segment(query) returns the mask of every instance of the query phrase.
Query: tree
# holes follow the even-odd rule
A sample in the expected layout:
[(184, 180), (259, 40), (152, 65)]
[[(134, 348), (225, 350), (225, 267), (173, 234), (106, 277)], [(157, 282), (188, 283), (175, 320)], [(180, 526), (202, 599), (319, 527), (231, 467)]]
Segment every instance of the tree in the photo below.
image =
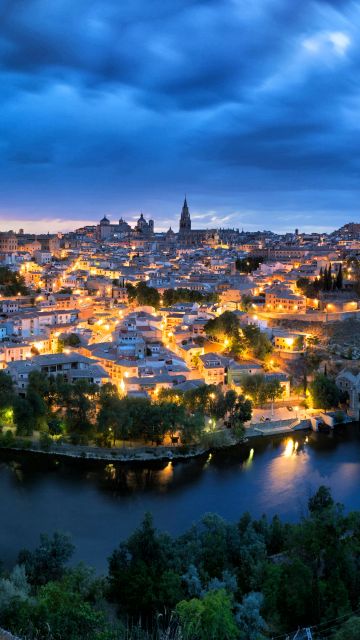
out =
[(13, 407), (15, 396), (13, 389), (13, 383), (11, 377), (3, 371), (0, 371), (0, 430), (5, 425), (10, 425), (13, 419)]
[(55, 532), (51, 538), (45, 534), (40, 535), (40, 545), (32, 552), (25, 549), (20, 552), (18, 558), (18, 564), (24, 566), (26, 575), (29, 582), (33, 585), (43, 585), (52, 580), (59, 580), (64, 574), (66, 564), (73, 554), (74, 548), (70, 536), (60, 532)]
[(144, 282), (139, 282), (137, 285), (137, 301), (139, 305), (148, 305), (153, 306), (156, 310), (160, 305), (160, 295), (157, 289), (153, 287), (148, 287)]
[(49, 394), (50, 386), (48, 377), (46, 374), (39, 371), (32, 371), (29, 375), (28, 384), (26, 394), (26, 400), (30, 407), (34, 422), (34, 429), (39, 430), (44, 429), (47, 424), (47, 420), (49, 412)]
[(182, 597), (181, 576), (172, 570), (171, 559), (173, 552), (170, 537), (163, 535), (159, 535), (153, 525), (152, 516), (147, 512), (141, 525), (130, 537), (127, 542), (123, 543), (114, 551), (109, 560), (109, 594), (112, 601), (116, 603), (120, 611), (138, 616), (140, 612), (148, 622), (156, 612), (161, 612), (167, 607), (173, 607)]
[(272, 413), (273, 411), (273, 404), (276, 399), (280, 399), (283, 395), (283, 389), (278, 379), (274, 377), (270, 377), (272, 378), (266, 380), (266, 393), (267, 399), (271, 400), (272, 406)]
[(245, 258), (236, 260), (236, 269), (241, 272), (247, 274), (251, 273), (258, 268), (261, 263), (263, 262), (264, 258), (260, 257), (255, 257), (250, 255)]
[(312, 349), (310, 343), (308, 343), (308, 347), (302, 356), (298, 361), (299, 375), (301, 376), (303, 383), (303, 388), (305, 394), (308, 387), (308, 376), (318, 369), (319, 365), (321, 361), (321, 356)]
[(313, 606), (312, 599), (313, 573), (312, 569), (300, 558), (294, 558), (289, 562), (282, 565), (278, 577), (278, 583), (273, 587), (278, 597), (276, 606), (281, 621), (285, 628), (290, 628), (300, 626), (304, 626), (308, 621), (312, 619)]
[(241, 296), (241, 310), (245, 312), (249, 311), (250, 308), (252, 303), (253, 298), (250, 296), (245, 294)]
[(24, 295), (28, 295), (29, 291), (25, 284), (25, 281), (23, 276), (19, 274), (12, 271), (6, 267), (0, 266), (0, 288), (5, 296), (13, 296), (19, 294)]
[(332, 289), (332, 267), (331, 262), (328, 267), (327, 269), (325, 266), (322, 286), (323, 290), (327, 291), (331, 291)]
[(236, 393), (233, 389), (229, 389), (225, 394), (224, 398), (225, 414), (225, 415), (229, 413), (231, 414), (235, 408), (238, 397)]
[(137, 293), (136, 291), (136, 287), (131, 283), (126, 283), (125, 288), (126, 286), (128, 300), (129, 302), (133, 302), (136, 298)]
[(343, 279), (342, 264), (340, 264), (336, 277), (336, 287), (338, 290), (342, 290), (343, 286)]
[(308, 506), (310, 513), (314, 515), (322, 513), (325, 510), (334, 507), (334, 502), (329, 488), (321, 485), (315, 494), (309, 498)]
[(360, 616), (352, 616), (344, 623), (338, 631), (336, 631), (334, 637), (333, 635), (333, 640), (360, 640)]
[(139, 281), (135, 286), (130, 283), (126, 283), (126, 287), (129, 301), (132, 302), (136, 300), (137, 304), (142, 305), (146, 305), (153, 306), (156, 310), (160, 305), (160, 297), (159, 293), (157, 289), (153, 287), (149, 287), (145, 282)]
[(78, 347), (81, 343), (80, 337), (75, 333), (70, 333), (69, 335), (65, 336), (62, 337), (58, 339), (58, 352), (62, 352), (64, 348), (65, 347), (69, 346), (74, 348)]
[(128, 439), (132, 423), (132, 418), (128, 411), (128, 403), (126, 398), (120, 399), (115, 385), (107, 384), (100, 388), (99, 399), (99, 408), (97, 416), (97, 431), (104, 436), (105, 442), (109, 439), (113, 438), (113, 444), (115, 444), (117, 438)]
[(179, 429), (186, 419), (186, 415), (184, 406), (179, 404), (175, 402), (162, 402), (157, 406), (159, 406), (161, 419), (166, 430), (166, 432), (173, 436), (175, 431)]
[(234, 425), (239, 423), (242, 425), (250, 420), (252, 416), (252, 403), (250, 399), (246, 399), (244, 395), (238, 395), (234, 408), (231, 415), (231, 419)]
[(188, 411), (192, 413), (199, 412), (205, 413), (212, 415), (214, 404), (214, 400), (221, 391), (216, 385), (208, 385), (204, 384), (196, 388), (187, 391), (181, 396), (181, 400)]
[(65, 430), (65, 426), (63, 421), (59, 416), (55, 414), (51, 414), (48, 420), (48, 430), (50, 435), (54, 436), (58, 436), (63, 435)]
[(241, 376), (241, 386), (242, 392), (252, 400), (255, 405), (259, 404), (262, 399), (261, 395), (264, 384), (264, 374), (252, 374)]
[(272, 352), (273, 348), (272, 344), (270, 340), (266, 334), (260, 331), (259, 327), (250, 324), (242, 327), (242, 331), (248, 345), (248, 347), (253, 353), (255, 357), (263, 361), (267, 355)]
[(168, 306), (181, 302), (200, 303), (214, 303), (218, 301), (218, 295), (212, 292), (210, 293), (204, 293), (186, 288), (179, 288), (177, 289), (166, 289), (163, 293), (162, 299), (163, 305)]
[(8, 577), (0, 578), (0, 620), (6, 615), (7, 610), (13, 606), (15, 600), (18, 601), (28, 601), (30, 594), (30, 589), (25, 572), (25, 568), (16, 564)]
[(3, 371), (0, 371), (0, 409), (9, 407), (11, 404), (14, 392), (13, 389), (13, 385), (12, 378), (7, 374)]
[(194, 598), (189, 601), (182, 601), (177, 604), (176, 609), (179, 618), (184, 640), (236, 640), (239, 636), (239, 631), (237, 627), (232, 609), (231, 597), (223, 590), (208, 592), (202, 600)]
[(205, 426), (204, 417), (203, 413), (196, 412), (192, 415), (187, 414), (184, 420), (180, 426), (181, 440), (183, 444), (192, 444), (198, 442), (201, 436)]
[(70, 387), (70, 393), (67, 399), (66, 416), (67, 430), (75, 442), (81, 442), (86, 443), (93, 432), (95, 415), (95, 404), (94, 399), (98, 392), (98, 386), (84, 379), (77, 379)]
[(296, 287), (300, 290), (302, 294), (310, 298), (315, 298), (318, 296), (319, 292), (323, 287), (323, 273), (321, 267), (320, 272), (319, 279), (313, 280), (315, 281), (310, 281), (308, 277), (303, 277), (299, 278), (296, 282)]
[(308, 277), (300, 277), (296, 282), (296, 287), (304, 294), (306, 294), (307, 289), (310, 283), (310, 281)]
[(267, 631), (267, 625), (260, 612), (263, 602), (263, 594), (256, 592), (252, 592), (243, 597), (242, 604), (238, 606), (236, 617), (236, 620), (240, 630), (240, 640), (265, 640), (265, 635), (262, 633)]
[(62, 638), (68, 640), (89, 640), (98, 638), (100, 633), (107, 627), (105, 613), (96, 609), (91, 603), (86, 601), (82, 595), (75, 589), (71, 589), (66, 581), (61, 582), (50, 582), (40, 589), (34, 617), (40, 630), (40, 637)]
[(71, 405), (72, 397), (72, 385), (68, 381), (63, 375), (55, 375), (57, 376), (49, 375), (49, 381), (48, 402), (50, 407), (57, 407), (61, 410), (67, 411)]
[(334, 380), (323, 374), (317, 373), (310, 385), (310, 390), (313, 401), (314, 408), (330, 409), (339, 405), (340, 393)]
[(276, 399), (281, 397), (283, 392), (280, 382), (276, 377), (272, 376), (268, 377), (261, 373), (255, 374), (244, 375), (241, 380), (241, 386), (243, 393), (253, 401), (255, 405), (260, 405), (260, 406), (269, 400), (273, 403)]
[[(1, 622), (14, 633), (20, 636), (35, 640), (35, 638), (65, 640), (119, 640), (124, 636), (117, 633), (116, 625), (110, 625), (102, 606), (103, 588), (102, 582), (94, 577), (92, 572), (81, 566), (67, 572), (62, 578), (56, 581), (50, 581), (39, 588), (33, 589), (31, 596), (26, 582), (27, 590), (18, 586), (6, 610), (2, 612), (0, 607)], [(1, 579), (0, 581), (0, 604), (1, 602)], [(24, 574), (21, 581), (24, 585)]]
[(229, 311), (226, 311), (219, 316), (208, 321), (204, 326), (204, 330), (207, 335), (220, 341), (223, 341), (227, 338), (239, 338), (239, 321), (237, 317), (234, 313)]
[(33, 406), (28, 399), (17, 396), (14, 400), (13, 407), (13, 417), (14, 423), (16, 427), (16, 431), (18, 435), (31, 435), (35, 429), (37, 425), (37, 420), (34, 414)]

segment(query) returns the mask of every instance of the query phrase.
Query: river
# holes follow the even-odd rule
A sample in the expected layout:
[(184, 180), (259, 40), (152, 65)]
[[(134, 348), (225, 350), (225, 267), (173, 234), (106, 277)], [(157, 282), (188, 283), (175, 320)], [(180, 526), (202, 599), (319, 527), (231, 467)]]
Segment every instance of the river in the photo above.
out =
[(74, 561), (83, 560), (101, 572), (106, 569), (106, 559), (119, 542), (133, 532), (146, 511), (152, 511), (157, 527), (173, 534), (181, 533), (206, 512), (215, 512), (233, 522), (246, 510), (254, 516), (278, 514), (288, 521), (298, 520), (305, 511), (308, 497), (321, 484), (329, 485), (336, 500), (343, 502), (347, 509), (360, 509), (360, 425), (348, 425), (337, 428), (332, 434), (299, 433), (292, 437), (280, 437), (257, 440), (233, 449), (216, 453), (211, 456), (184, 462), (127, 466), (85, 461), (65, 461), (3, 451), (0, 452), (0, 558), (7, 567), (14, 562), (20, 548), (35, 546), (41, 532), (65, 531), (71, 533), (76, 547)]

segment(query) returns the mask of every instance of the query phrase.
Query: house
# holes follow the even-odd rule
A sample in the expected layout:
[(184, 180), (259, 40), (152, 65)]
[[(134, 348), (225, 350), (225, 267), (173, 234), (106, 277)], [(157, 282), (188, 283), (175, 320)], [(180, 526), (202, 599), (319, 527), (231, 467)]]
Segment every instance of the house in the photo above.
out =
[(207, 385), (213, 384), (217, 385), (225, 383), (225, 376), (227, 369), (226, 367), (227, 363), (227, 359), (216, 353), (208, 353), (199, 356), (199, 370), (205, 381)]
[(260, 373), (263, 373), (263, 369), (261, 365), (254, 361), (248, 360), (243, 360), (239, 362), (232, 359), (230, 359), (228, 363), (227, 370), (227, 381), (229, 385), (233, 385), (241, 388), (241, 379), (246, 375), (252, 375)]
[(284, 372), (271, 372), (265, 374), (265, 379), (269, 381), (270, 380), (278, 380), (283, 393), (281, 400), (289, 399), (291, 390), (290, 380), (289, 376)]
[(96, 384), (101, 385), (109, 382), (109, 377), (104, 369), (91, 359), (74, 352), (70, 354), (52, 354), (36, 356), (29, 360), (20, 360), (9, 362), (5, 371), (12, 378), (14, 385), (20, 393), (27, 388), (29, 374), (33, 371), (40, 371), (52, 376), (62, 375), (68, 382), (72, 383), (79, 379), (84, 379)]
[(358, 370), (345, 369), (340, 372), (336, 378), (336, 384), (341, 391), (349, 393), (349, 413), (355, 420), (359, 420), (360, 416), (360, 371)]
[(129, 377), (124, 380), (124, 390), (126, 394), (137, 392), (144, 392), (155, 398), (161, 389), (169, 389), (174, 387), (178, 384), (186, 382), (186, 380), (184, 376), (173, 377), (166, 373), (156, 373), (152, 375), (147, 375), (136, 377)]
[(290, 289), (278, 287), (273, 287), (265, 290), (265, 311), (275, 311), (278, 313), (306, 313), (306, 297), (299, 295), (293, 293)]
[(204, 348), (201, 346), (193, 342), (187, 342), (184, 344), (177, 344), (177, 351), (180, 356), (186, 363), (190, 367), (197, 366), (198, 360), (204, 353)]
[(1, 299), (0, 302), (0, 307), (1, 313), (6, 314), (11, 314), (19, 311), (19, 309), (20, 305), (18, 297), (17, 299), (11, 298), (6, 299)]
[(286, 359), (295, 359), (304, 354), (306, 345), (306, 334), (298, 331), (292, 331), (285, 329), (279, 329), (275, 328), (273, 332), (272, 340), (274, 345), (274, 350), (282, 357)]
[(99, 362), (108, 374), (113, 384), (114, 384), (120, 387), (124, 378), (138, 375), (138, 360), (134, 357), (122, 357), (116, 346), (111, 342), (106, 342), (104, 343), (95, 343), (81, 348), (81, 353)]
[(144, 339), (138, 331), (126, 329), (121, 329), (114, 334), (116, 341), (118, 352), (124, 356), (133, 356), (139, 358), (144, 358), (146, 351), (146, 343)]

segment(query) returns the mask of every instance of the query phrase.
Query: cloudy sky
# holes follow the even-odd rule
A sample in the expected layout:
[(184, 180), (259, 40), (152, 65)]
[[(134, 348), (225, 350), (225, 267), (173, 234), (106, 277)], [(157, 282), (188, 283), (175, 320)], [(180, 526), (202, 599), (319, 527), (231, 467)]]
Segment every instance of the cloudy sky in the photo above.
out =
[(0, 229), (66, 230), (99, 219), (105, 213), (113, 219), (125, 216), (131, 223), (141, 211), (155, 219), (157, 229), (176, 225), (185, 191), (195, 227), (232, 226), (247, 229), (302, 230), (333, 229), (348, 221), (359, 221), (360, 116), (360, 1), (342, 0), (0, 0)]

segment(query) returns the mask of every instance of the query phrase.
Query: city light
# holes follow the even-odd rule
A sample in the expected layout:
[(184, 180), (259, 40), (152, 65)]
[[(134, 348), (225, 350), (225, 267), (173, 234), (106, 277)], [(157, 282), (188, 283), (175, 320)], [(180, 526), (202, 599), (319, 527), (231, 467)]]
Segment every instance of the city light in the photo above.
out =
[(360, 639), (359, 511), (360, 437), (360, 287), (359, 154), (360, 0), (336, 0), (243, 2), (239, 0), (46, 2), (6, 0), (1, 7), (0, 394), (0, 638), (98, 640), (120, 638), (210, 640), (305, 640)]

